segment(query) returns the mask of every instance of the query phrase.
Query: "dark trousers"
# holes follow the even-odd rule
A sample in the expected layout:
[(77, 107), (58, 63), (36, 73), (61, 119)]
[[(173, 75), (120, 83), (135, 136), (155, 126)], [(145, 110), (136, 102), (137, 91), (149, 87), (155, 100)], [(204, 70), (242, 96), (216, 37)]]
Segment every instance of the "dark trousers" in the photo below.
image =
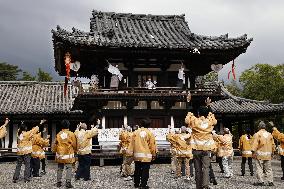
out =
[(147, 185), (148, 180), (149, 176), (150, 162), (145, 162), (135, 161), (135, 165), (134, 180), (134, 186), (146, 187)]
[(247, 157), (249, 158), (243, 157), (242, 156), (241, 169), (241, 174), (244, 175), (245, 173), (245, 167), (246, 161), (248, 158), (248, 163), (250, 171), (250, 174), (253, 175), (253, 170), (252, 157)]
[(85, 154), (87, 155), (78, 155), (78, 167), (76, 173), (76, 177), (75, 175), (76, 179), (84, 178), (82, 179), (86, 180), (89, 180), (90, 178), (90, 173), (91, 159), (91, 155), (89, 154)]
[(17, 163), (15, 171), (13, 178), (13, 180), (18, 180), (19, 178), (20, 173), (22, 164), (24, 163), (25, 167), (24, 175), (24, 179), (28, 181), (30, 180), (30, 167), (31, 155), (29, 154), (25, 154), (27, 155), (19, 155), (17, 158)]
[(284, 178), (284, 156), (281, 155), (280, 158), (281, 156), (281, 165), (283, 176)]
[(46, 172), (46, 168), (45, 170), (46, 166), (46, 159), (44, 158), (40, 160), (42, 167), (42, 171), (45, 172)]
[(209, 172), (210, 181), (214, 182), (212, 181), (216, 181), (215, 175), (213, 170), (211, 162), (210, 161)]
[[(193, 177), (194, 176), (193, 169), (193, 159), (190, 159), (189, 163), (190, 169), (190, 176)], [(182, 176), (186, 176), (185, 165), (184, 166), (184, 162), (183, 160), (182, 169)]]
[(31, 158), (31, 174), (34, 176), (39, 176), (40, 163), (40, 159), (38, 158)]
[(72, 171), (72, 164), (70, 164), (58, 163), (57, 176), (57, 183), (61, 183), (61, 181), (63, 173), (64, 168), (66, 167), (66, 183), (71, 183)]
[(0, 146), (1, 148), (5, 148), (5, 137), (1, 139), (0, 140)]
[(192, 178), (194, 175), (193, 168), (194, 160), (192, 159), (191, 158), (189, 163), (190, 165), (190, 174)]
[(216, 156), (216, 161), (218, 164), (222, 173), (224, 173), (224, 171), (222, 161), (222, 157), (220, 157)]
[(209, 151), (193, 150), (194, 161), (195, 171), (196, 189), (200, 189), (205, 188), (209, 186), (209, 168), (211, 160), (210, 157), (210, 153)]

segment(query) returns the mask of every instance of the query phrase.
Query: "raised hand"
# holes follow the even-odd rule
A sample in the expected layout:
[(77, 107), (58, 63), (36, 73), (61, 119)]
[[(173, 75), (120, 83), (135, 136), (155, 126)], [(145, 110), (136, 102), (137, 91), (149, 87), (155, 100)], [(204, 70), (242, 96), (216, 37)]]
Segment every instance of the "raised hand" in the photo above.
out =
[(7, 118), (6, 117), (5, 122), (6, 126), (10, 121), (9, 118)]
[(47, 132), (47, 128), (45, 126), (43, 130), (44, 133)]
[(100, 119), (97, 119), (97, 125), (100, 125), (101, 121)]
[(211, 100), (208, 96), (205, 101), (205, 103), (208, 107), (211, 103)]
[(42, 119), (40, 122), (41, 125), (47, 121), (48, 120)]

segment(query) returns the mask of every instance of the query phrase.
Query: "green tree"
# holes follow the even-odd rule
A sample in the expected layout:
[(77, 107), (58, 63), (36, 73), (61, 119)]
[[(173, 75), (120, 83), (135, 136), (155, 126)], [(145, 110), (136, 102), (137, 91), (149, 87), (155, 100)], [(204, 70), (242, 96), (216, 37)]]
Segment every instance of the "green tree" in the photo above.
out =
[(23, 74), (23, 76), (21, 80), (26, 81), (35, 81), (36, 79), (36, 77), (31, 75), (30, 73), (24, 71)]
[(21, 71), (18, 67), (18, 66), (7, 64), (9, 63), (4, 62), (0, 62), (0, 80), (3, 81), (10, 81), (17, 80), (17, 77)]
[(225, 86), (228, 91), (235, 96), (242, 96), (242, 90), (241, 86), (239, 86), (235, 80), (232, 80), (231, 83), (230, 83), (226, 85)]
[(53, 79), (49, 73), (45, 72), (39, 68), (38, 71), (37, 76), (37, 80), (41, 82), (48, 82), (53, 80), (51, 79)]
[(218, 73), (214, 71), (212, 71), (207, 74), (203, 76), (203, 81), (206, 82), (214, 82), (218, 81)]
[(256, 65), (249, 69), (244, 71), (241, 75), (239, 81), (240, 79), (240, 82), (243, 87), (242, 96), (246, 98), (254, 99), (259, 100), (265, 100), (269, 101), (273, 103), (280, 103), (284, 102), (284, 64), (282, 64), (274, 66), (267, 64), (256, 64)]

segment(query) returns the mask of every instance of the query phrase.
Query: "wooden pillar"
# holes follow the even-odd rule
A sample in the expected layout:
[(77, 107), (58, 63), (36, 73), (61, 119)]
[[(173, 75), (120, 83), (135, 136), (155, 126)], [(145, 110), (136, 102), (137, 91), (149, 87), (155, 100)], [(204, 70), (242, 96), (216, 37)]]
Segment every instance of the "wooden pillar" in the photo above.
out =
[(219, 125), (219, 132), (223, 132), (224, 130), (224, 120), (222, 120)]
[(253, 118), (251, 118), (250, 121), (250, 127), (251, 133), (252, 135), (257, 132), (256, 128), (255, 127)]
[(43, 130), (46, 129), (46, 132), (43, 132), (42, 135), (43, 138), (46, 138), (49, 132), (48, 128), (48, 124), (46, 123), (47, 124), (43, 124), (42, 128), (43, 126)]
[(186, 89), (190, 88), (190, 84), (191, 84), (189, 80), (189, 75), (187, 70), (185, 73), (185, 84), (184, 85), (185, 89)]
[(4, 139), (3, 142), (4, 140), (4, 144), (2, 144), (2, 147), (7, 148), (8, 148), (9, 144), (9, 134), (10, 130), (14, 129), (13, 128), (13, 124), (12, 126), (11, 120), (9, 124), (6, 128), (7, 128), (7, 134)]
[(12, 120), (8, 123), (10, 124), (9, 127), (12, 127), (8, 129), (10, 130), (7, 130), (7, 134), (6, 137), (8, 138), (8, 142), (9, 143), (5, 144), (5, 147), (7, 145), (8, 148), (12, 148), (13, 140), (13, 128), (15, 124), (15, 122), (11, 119)]
[(160, 77), (160, 81), (157, 83), (159, 87), (159, 82), (162, 84), (160, 86), (164, 87), (168, 87), (169, 86), (168, 81), (168, 73), (166, 69), (163, 69), (162, 72), (162, 77)]
[(105, 129), (106, 124), (105, 121), (105, 116), (103, 116), (102, 119), (102, 124), (101, 122), (102, 126), (102, 129)]
[[(12, 142), (12, 148), (17, 148), (17, 137), (18, 133), (16, 132), (18, 132), (18, 128), (19, 124), (14, 124), (12, 128), (11, 129), (13, 133)], [(15, 152), (18, 150), (14, 149), (11, 151)]]
[[(53, 135), (52, 130), (52, 123), (51, 118), (47, 123), (47, 130), (50, 136), (50, 140), (49, 138), (50, 142), (49, 140), (50, 144), (50, 147), (52, 147), (53, 143), (52, 144), (53, 140), (52, 142)], [(49, 148), (50, 150), (48, 151), (51, 151), (51, 148)]]
[(133, 87), (137, 86), (137, 79), (138, 79), (136, 74), (134, 74), (133, 69), (133, 65), (132, 67), (131, 63), (127, 62), (129, 63), (125, 64), (125, 67), (127, 67), (128, 71), (127, 79), (128, 87)]
[(170, 124), (173, 129), (175, 127), (174, 120), (173, 116), (169, 117), (171, 118), (171, 124)]
[(238, 121), (238, 136), (237, 137), (239, 138), (241, 136), (243, 128), (243, 126), (242, 122)]
[(195, 75), (191, 73), (189, 76), (190, 84), (190, 89), (195, 89), (195, 80), (196, 76)]
[(57, 132), (56, 131), (56, 126), (58, 126), (54, 123), (51, 123), (51, 144), (54, 144), (55, 142)]
[(167, 69), (168, 69), (170, 64), (169, 64), (167, 60), (165, 60), (159, 64), (161, 64), (160, 68), (161, 66), (161, 70), (162, 72), (159, 78), (159, 81), (156, 82), (158, 82), (158, 86), (167, 87), (169, 86), (168, 79), (168, 73)]
[(99, 166), (102, 167), (104, 166), (104, 158), (100, 158), (100, 160), (99, 158), (100, 162)]
[(124, 125), (127, 125), (128, 124), (127, 120), (127, 116), (124, 116)]

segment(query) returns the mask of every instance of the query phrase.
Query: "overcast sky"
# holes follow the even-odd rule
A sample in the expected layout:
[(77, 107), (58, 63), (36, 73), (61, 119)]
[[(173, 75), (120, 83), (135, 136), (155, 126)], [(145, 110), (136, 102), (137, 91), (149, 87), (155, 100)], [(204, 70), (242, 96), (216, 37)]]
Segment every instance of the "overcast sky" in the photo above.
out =
[[(98, 0), (0, 0), (0, 62), (6, 62), (17, 65), (23, 70), (28, 71), (34, 74), (39, 67), (52, 74), (52, 76), (58, 79), (57, 74), (54, 70), (54, 63), (51, 30), (58, 25), (70, 31), (72, 27), (89, 32), (89, 23), (91, 15), (91, 11), (94, 9), (101, 11), (129, 13), (152, 14), (184, 14), (191, 30), (194, 33), (214, 36), (228, 33), (230, 37), (236, 37), (246, 33), (250, 37), (254, 38), (246, 53), (239, 56), (235, 61), (237, 74), (249, 68), (256, 63), (282, 64), (284, 61), (283, 55), (284, 43), (284, 0), (194, 0)], [(227, 74), (230, 68), (229, 64), (220, 71), (221, 77), (227, 80)]]

